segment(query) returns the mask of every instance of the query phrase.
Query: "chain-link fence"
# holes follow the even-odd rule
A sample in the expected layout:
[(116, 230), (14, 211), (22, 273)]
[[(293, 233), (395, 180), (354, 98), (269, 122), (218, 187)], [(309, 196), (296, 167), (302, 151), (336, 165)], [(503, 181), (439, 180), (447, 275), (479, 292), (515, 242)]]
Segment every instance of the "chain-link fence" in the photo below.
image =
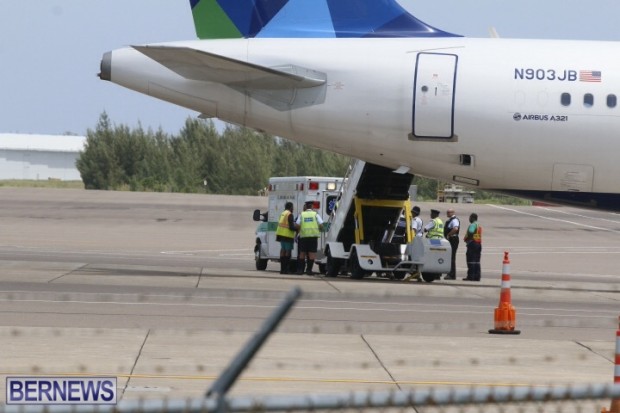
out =
[(426, 389), (406, 391), (371, 392), (356, 392), (328, 395), (286, 395), (262, 397), (204, 398), (178, 399), (174, 400), (158, 399), (124, 401), (115, 406), (5, 406), (0, 409), (2, 413), (66, 413), (98, 412), (149, 413), (164, 412), (175, 413), (212, 412), (327, 411), (401, 411), (433, 413), (466, 412), (537, 413), (548, 412), (575, 413), (598, 412), (610, 404), (609, 399), (620, 398), (620, 385), (601, 385), (564, 386), (550, 387), (482, 387), (467, 389)]

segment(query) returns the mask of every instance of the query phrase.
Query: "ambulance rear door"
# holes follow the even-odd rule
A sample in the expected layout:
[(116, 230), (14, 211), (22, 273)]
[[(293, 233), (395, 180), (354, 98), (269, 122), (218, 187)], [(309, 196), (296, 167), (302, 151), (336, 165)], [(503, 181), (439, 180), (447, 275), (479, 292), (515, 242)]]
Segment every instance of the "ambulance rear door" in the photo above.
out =
[(317, 251), (317, 258), (321, 258), (323, 256), (323, 252), (325, 243), (326, 234), (328, 230), (331, 223), (330, 217), (335, 208), (338, 201), (339, 191), (333, 190), (335, 191), (323, 191), (321, 199), (320, 213), (324, 223)]

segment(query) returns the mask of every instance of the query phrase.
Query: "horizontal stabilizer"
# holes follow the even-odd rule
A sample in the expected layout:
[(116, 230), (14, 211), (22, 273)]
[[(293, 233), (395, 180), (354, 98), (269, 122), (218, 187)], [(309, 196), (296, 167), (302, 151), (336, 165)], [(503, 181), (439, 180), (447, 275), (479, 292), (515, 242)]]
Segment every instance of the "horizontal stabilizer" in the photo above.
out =
[(273, 90), (310, 88), (323, 85), (326, 81), (326, 76), (322, 73), (292, 65), (268, 67), (241, 61), (195, 49), (184, 47), (162, 46), (131, 46), (135, 49), (183, 77), (191, 80), (215, 82), (227, 85), (236, 89), (250, 89)]

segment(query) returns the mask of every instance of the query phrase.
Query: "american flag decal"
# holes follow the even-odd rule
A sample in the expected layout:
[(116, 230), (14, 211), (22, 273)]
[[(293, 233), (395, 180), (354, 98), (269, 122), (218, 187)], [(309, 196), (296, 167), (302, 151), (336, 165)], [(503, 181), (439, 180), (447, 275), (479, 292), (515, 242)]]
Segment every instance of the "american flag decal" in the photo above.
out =
[(579, 73), (579, 80), (582, 82), (601, 82), (602, 80), (602, 71), (582, 70)]

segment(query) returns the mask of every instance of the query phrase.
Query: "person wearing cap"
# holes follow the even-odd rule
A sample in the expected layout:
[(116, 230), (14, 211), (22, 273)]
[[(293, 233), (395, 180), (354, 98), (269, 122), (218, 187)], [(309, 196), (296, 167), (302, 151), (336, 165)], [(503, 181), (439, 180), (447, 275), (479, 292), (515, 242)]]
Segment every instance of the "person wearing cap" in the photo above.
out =
[(295, 221), (293, 215), (293, 211), (294, 207), (291, 201), (286, 202), (284, 211), (281, 213), (276, 231), (276, 240), (280, 242), (281, 246), (280, 253), (280, 274), (287, 274), (294, 244), (294, 239), (296, 234)]
[(323, 228), (323, 221), (320, 215), (312, 209), (314, 201), (308, 200), (305, 204), (305, 209), (298, 217), (296, 221), (296, 228), (299, 232), (298, 250), (297, 273), (300, 275), (304, 273), (304, 269), (306, 256), (308, 257), (308, 263), (305, 271), (307, 275), (312, 275), (316, 274), (312, 270), (318, 246), (318, 239)]
[(423, 222), (421, 218), (419, 216), (421, 211), (419, 207), (420, 206), (414, 206), (411, 211), (412, 217), (411, 224), (411, 228), (413, 232), (415, 237), (422, 237), (423, 235)]
[(426, 234), (426, 238), (435, 239), (439, 239), (444, 238), (444, 226), (443, 222), (439, 217), (440, 212), (435, 209), (431, 209), (431, 215), (430, 213), (431, 221), (424, 227), (424, 231)]
[(446, 213), (448, 219), (445, 224), (444, 229), (444, 236), (449, 242), (451, 246), (451, 269), (449, 273), (444, 277), (444, 280), (456, 280), (456, 255), (459, 244), (459, 236), (460, 222), (453, 208), (449, 208)]

